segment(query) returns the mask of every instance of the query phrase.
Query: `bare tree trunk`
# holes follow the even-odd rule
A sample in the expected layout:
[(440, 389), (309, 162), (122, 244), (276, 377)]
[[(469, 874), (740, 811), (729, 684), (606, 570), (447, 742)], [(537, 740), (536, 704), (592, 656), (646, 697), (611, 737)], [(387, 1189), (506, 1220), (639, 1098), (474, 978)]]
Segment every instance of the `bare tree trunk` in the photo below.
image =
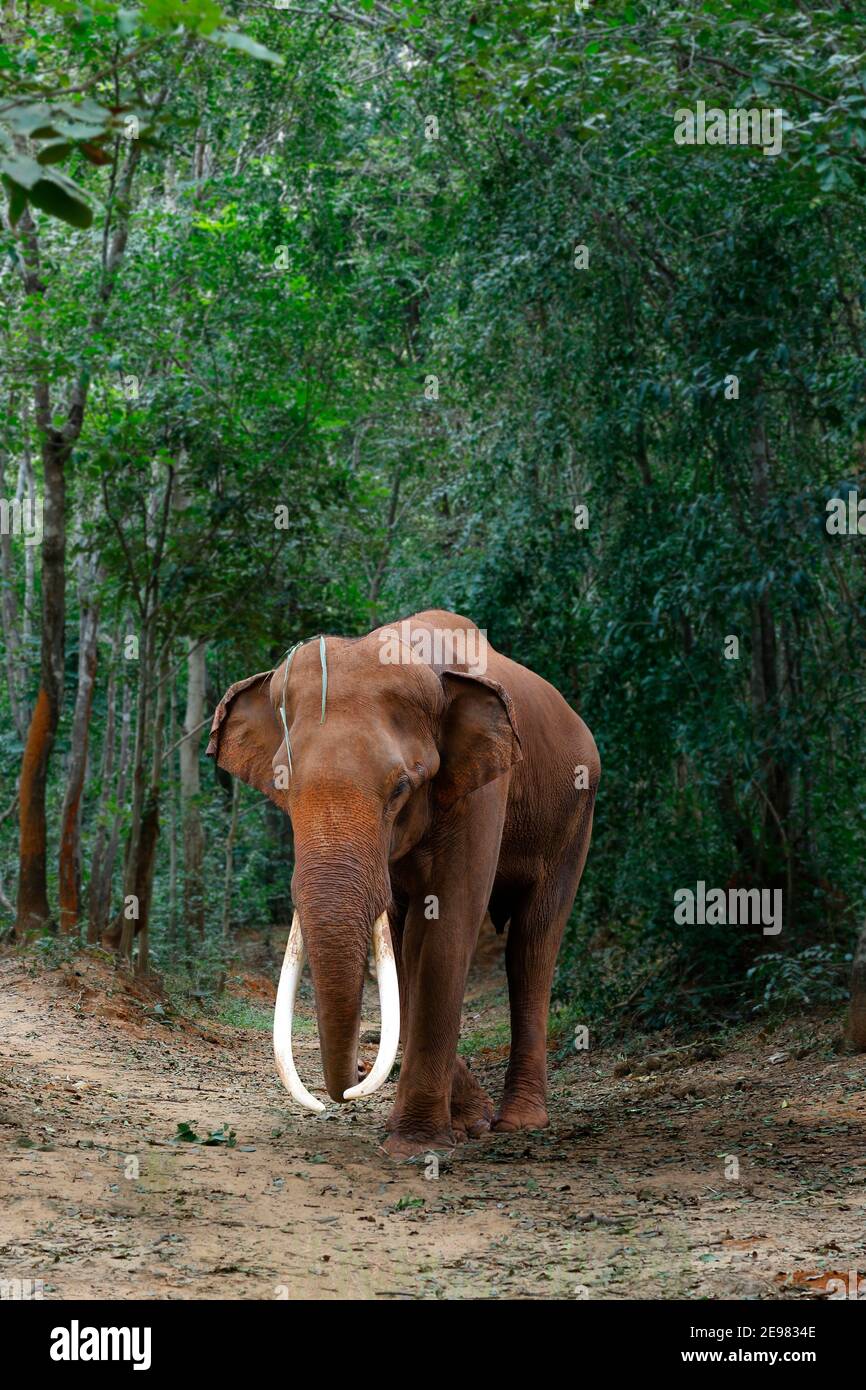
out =
[[(24, 546), (24, 576), (25, 580), (22, 631), (23, 652), (27, 652), (36, 621), (35, 606), (35, 546)], [(22, 502), (26, 498), (30, 516), (34, 515), (37, 497), (36, 481), (31, 452), (29, 433), (25, 432), (22, 456)]]
[(139, 675), (137, 690), (136, 726), (132, 766), (133, 795), (131, 820), (127, 841), (124, 865), (123, 906), (119, 923), (111, 935), (111, 944), (118, 946), (121, 957), (131, 963), (132, 947), (141, 906), (138, 890), (139, 878), (139, 860), (142, 850), (142, 829), (145, 806), (146, 784), (145, 764), (149, 718), (149, 692), (155, 681), (154, 642), (153, 620), (146, 622), (140, 646)]
[(150, 777), (142, 820), (141, 846), (137, 864), (136, 890), (139, 902), (138, 945), (136, 973), (143, 975), (149, 972), (149, 927), (159, 823), (161, 781), (163, 761), (163, 742), (166, 708), (166, 692), (168, 681), (168, 648), (165, 648), (160, 666), (160, 676), (153, 722), (153, 738)]
[(203, 871), (204, 841), (199, 804), (200, 792), (200, 768), (199, 757), (205, 698), (206, 645), (204, 641), (191, 639), (188, 646), (187, 665), (187, 697), (183, 741), (180, 746), (181, 800), (183, 823), (184, 885), (184, 914), (187, 928), (203, 938), (205, 923)]
[[(170, 638), (166, 637), (159, 655), (156, 648), (160, 573), (170, 518), (175, 469), (170, 465), (160, 501), (155, 488), (150, 509), (158, 519), (157, 529), (150, 546), (150, 565), (143, 592), (136, 595), (140, 624), (139, 667), (136, 727), (133, 761), (133, 787), (131, 819), (124, 863), (124, 900), (120, 917), (102, 939), (117, 950), (122, 959), (131, 962), (134, 937), (146, 922), (152, 873), (152, 855), (158, 830), (158, 778), (153, 775), (147, 783), (146, 758), (152, 740), (161, 740), (166, 704), (167, 666)], [(123, 525), (113, 513), (103, 479), (103, 496), (107, 514), (123, 540)], [(157, 790), (155, 811), (149, 793), (154, 784)], [(150, 716), (154, 691), (156, 695), (156, 716)], [(130, 580), (136, 582), (134, 567), (130, 572)]]
[(102, 898), (108, 831), (107, 821), (108, 803), (114, 768), (116, 732), (117, 676), (115, 663), (118, 645), (114, 642), (106, 698), (106, 714), (99, 773), (100, 789), (96, 817), (96, 829), (92, 853), (88, 897), (88, 915), (87, 944), (96, 944), (99, 938), (100, 923), (98, 913)]
[(114, 871), (120, 835), (120, 818), (125, 804), (130, 762), (132, 711), (132, 683), (128, 679), (123, 682), (120, 749), (115, 800), (118, 812), (113, 819), (104, 861), (101, 866), (97, 885), (92, 878), (89, 911), (90, 925), (87, 939), (97, 941), (107, 931), (110, 914)]
[[(177, 944), (178, 911), (178, 839), (177, 792), (174, 751), (170, 751), (167, 757), (167, 771), (166, 775), (169, 810), (169, 936), (173, 945)], [(174, 750), (177, 739), (177, 699), (175, 678), (172, 674), (170, 692), (169, 725), (168, 737), (170, 750)]]
[(87, 762), (88, 742), (98, 656), (98, 600), (94, 597), (99, 578), (98, 571), (82, 562), (79, 568), (79, 599), (80, 609), (78, 683), (73, 722), (67, 785), (62, 812), (59, 863), (60, 928), (63, 933), (77, 933), (81, 909), (81, 873), (80, 810)]
[(45, 798), (48, 766), (62, 707), (65, 646), (64, 635), (65, 603), (65, 464), (69, 453), (60, 434), (48, 424), (43, 433), (43, 459), (45, 494), (43, 514), (41, 678), (36, 703), (29, 726), (23, 757), (19, 790), (19, 873), (16, 932), (19, 936), (50, 921), (47, 893), (46, 824)]
[[(17, 587), (11, 533), (5, 529), (0, 534), (0, 576), (3, 586), (0, 613), (6, 656), (6, 674), (12, 722), (22, 744), (27, 734), (27, 714), (25, 706), (23, 657), (18, 608)], [(26, 462), (22, 461), (19, 471), (15, 497), (19, 507), (28, 503)], [(0, 448), (0, 493), (6, 494), (6, 451)], [(27, 423), (25, 414), (21, 427), (26, 433)], [(24, 543), (25, 554), (34, 548)], [(10, 402), (10, 407), (14, 409), (14, 402)]]

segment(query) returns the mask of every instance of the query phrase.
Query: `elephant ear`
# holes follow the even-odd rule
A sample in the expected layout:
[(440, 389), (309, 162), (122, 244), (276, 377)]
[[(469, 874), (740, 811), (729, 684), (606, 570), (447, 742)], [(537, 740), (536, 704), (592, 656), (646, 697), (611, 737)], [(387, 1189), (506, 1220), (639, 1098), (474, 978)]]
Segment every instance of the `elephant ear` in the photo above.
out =
[(274, 784), (274, 759), (283, 741), (281, 726), (270, 699), (270, 683), (273, 672), (268, 670), (231, 685), (216, 708), (211, 727), (207, 755), (215, 758), (218, 766), (266, 795), (277, 804), (281, 804), (281, 794)]
[(497, 682), (486, 676), (475, 676), (464, 672), (444, 670), (441, 677), (447, 703), (440, 727), (440, 768), (435, 780), (435, 798), (440, 809), (447, 809), (462, 797), (506, 772), (523, 758), (512, 700), (506, 690)]

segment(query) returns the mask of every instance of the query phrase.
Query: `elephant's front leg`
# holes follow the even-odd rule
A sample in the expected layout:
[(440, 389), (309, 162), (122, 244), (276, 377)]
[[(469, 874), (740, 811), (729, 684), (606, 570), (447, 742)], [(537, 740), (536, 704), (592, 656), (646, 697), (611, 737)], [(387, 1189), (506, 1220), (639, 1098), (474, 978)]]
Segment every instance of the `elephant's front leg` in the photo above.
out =
[[(407, 1021), (402, 1062), (394, 1108), (389, 1119), (385, 1151), (397, 1157), (415, 1156), (430, 1148), (451, 1147), (467, 1133), (465, 1117), (471, 1111), (483, 1128), (485, 1098), (456, 1054), (463, 999), (468, 972), (495, 873), (504, 812), (504, 797), (484, 788), (475, 794), (471, 819), (463, 809), (441, 840), (447, 848), (430, 856), (422, 892), (413, 895), (403, 929), (401, 947), (401, 977)], [(452, 1118), (452, 1095), (458, 1113)]]
[[(451, 1126), (455, 1139), (459, 1142), (482, 1135), (491, 1128), (495, 1110), (492, 1099), (483, 1089), (461, 1057), (457, 1056), (454, 1062), (450, 1099)], [(409, 1006), (408, 983), (403, 962), (403, 937), (406, 911), (391, 907), (391, 929), (398, 972), (401, 1007), (401, 1024), (400, 1041), (405, 1053), (409, 1030)]]
[(491, 1129), (495, 1108), (492, 1100), (469, 1070), (467, 1065), (459, 1055), (455, 1061), (451, 1094), (451, 1111), (452, 1129), (458, 1142), (479, 1137)]
[(402, 1062), (394, 1107), (388, 1121), (388, 1135), (383, 1148), (394, 1157), (411, 1157), (431, 1148), (451, 1148), (457, 1142), (451, 1122), (451, 1096), (465, 980), (471, 956), (470, 929), (463, 923), (440, 916), (439, 920), (426, 920), (423, 909), (409, 908), (403, 932), (401, 971), (406, 1019)]

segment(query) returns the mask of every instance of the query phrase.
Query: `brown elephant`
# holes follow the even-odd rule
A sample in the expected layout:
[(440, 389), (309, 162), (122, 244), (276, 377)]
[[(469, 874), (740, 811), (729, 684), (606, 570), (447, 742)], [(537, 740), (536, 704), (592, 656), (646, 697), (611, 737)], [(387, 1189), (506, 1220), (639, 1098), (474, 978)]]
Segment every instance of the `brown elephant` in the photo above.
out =
[[(555, 689), (536, 674), (493, 650), (473, 622), (435, 609), (356, 639), (327, 637), (301, 644), (275, 669), (243, 680), (229, 688), (214, 714), (208, 751), (222, 767), (270, 797), (292, 820), (296, 861), (291, 891), (296, 910), (275, 1011), (275, 1046), (280, 1074), (301, 1104), (322, 1108), (298, 1079), (291, 1053), (291, 1012), (305, 950), (310, 958), (326, 1088), (336, 1102), (369, 1093), (385, 1080), (401, 1040), (404, 1054), (384, 1148), (404, 1157), (493, 1130), (509, 1131), (546, 1125), (546, 1039), (550, 990), (557, 951), (588, 852), (601, 763), (590, 731)], [(511, 1019), (510, 1058), (498, 1113), (457, 1054), (462, 1000), (479, 929), (487, 909), (498, 931), (509, 924), (506, 957)], [(376, 953), (382, 1009), (380, 1053), (372, 1073), (359, 1086), (358, 1047), (363, 983), (371, 939)]]

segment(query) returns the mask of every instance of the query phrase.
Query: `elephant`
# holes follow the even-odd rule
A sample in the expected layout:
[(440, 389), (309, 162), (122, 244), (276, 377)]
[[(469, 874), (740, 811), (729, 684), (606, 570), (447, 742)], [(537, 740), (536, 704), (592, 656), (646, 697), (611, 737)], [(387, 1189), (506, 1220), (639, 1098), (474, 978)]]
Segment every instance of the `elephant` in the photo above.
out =
[[(277, 667), (232, 684), (214, 713), (207, 752), (225, 770), (269, 797), (291, 818), (295, 855), (291, 892), (295, 910), (275, 1007), (274, 1040), (278, 1071), (295, 1099), (312, 1110), (324, 1107), (302, 1084), (292, 1058), (291, 1020), (300, 971), (309, 958), (326, 1090), (336, 1103), (363, 1097), (385, 1082), (402, 1042), (402, 1061), (383, 1149), (403, 1160), (481, 1135), (547, 1126), (547, 1022), (555, 960), (589, 849), (601, 760), (587, 725), (545, 679), (493, 649), (473, 621), (433, 608), (356, 638), (322, 636), (296, 645)], [(510, 1055), (498, 1110), (457, 1053), (463, 996), (481, 924), (488, 912), (498, 932), (508, 928), (505, 954), (511, 1029)], [(369, 1076), (357, 1064), (362, 995), (371, 944), (374, 948), (382, 1014), (379, 1055)]]

